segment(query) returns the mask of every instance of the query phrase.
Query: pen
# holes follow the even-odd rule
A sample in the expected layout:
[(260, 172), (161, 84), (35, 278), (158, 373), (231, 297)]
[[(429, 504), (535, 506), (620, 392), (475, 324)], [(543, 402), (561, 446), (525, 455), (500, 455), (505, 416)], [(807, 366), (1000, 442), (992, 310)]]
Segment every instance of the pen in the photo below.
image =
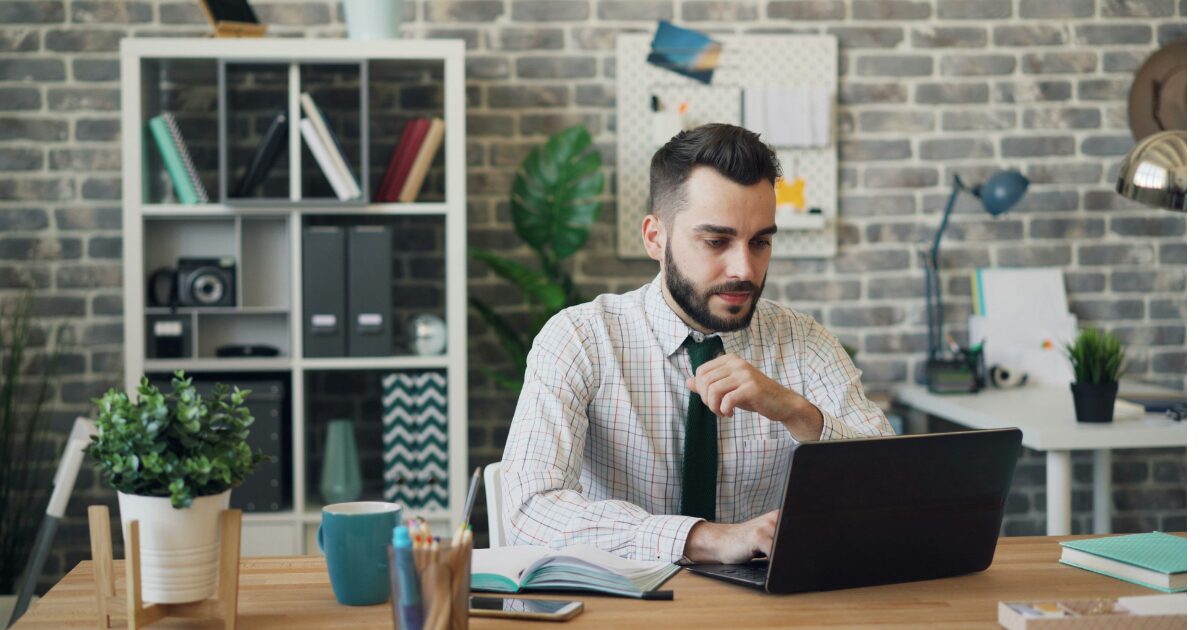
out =
[(482, 471), (482, 467), (476, 467), (473, 474), (470, 482), (469, 489), (461, 520), (463, 522), (468, 522), (481, 479)]

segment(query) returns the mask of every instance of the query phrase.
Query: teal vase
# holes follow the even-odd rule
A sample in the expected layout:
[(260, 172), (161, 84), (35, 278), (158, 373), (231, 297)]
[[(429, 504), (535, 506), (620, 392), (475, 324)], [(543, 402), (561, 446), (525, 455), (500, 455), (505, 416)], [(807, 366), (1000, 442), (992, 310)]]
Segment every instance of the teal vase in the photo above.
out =
[(327, 427), (324, 457), (321, 474), (320, 487), (321, 498), (328, 504), (356, 501), (360, 498), (362, 491), (362, 480), (353, 425), (350, 420), (331, 420)]

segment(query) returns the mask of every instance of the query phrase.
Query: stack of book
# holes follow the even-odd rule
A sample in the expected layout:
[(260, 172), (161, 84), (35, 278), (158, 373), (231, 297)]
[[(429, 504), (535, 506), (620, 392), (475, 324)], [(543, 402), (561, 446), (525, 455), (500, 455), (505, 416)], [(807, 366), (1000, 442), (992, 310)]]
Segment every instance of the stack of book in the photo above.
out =
[(387, 169), (373, 198), (376, 203), (400, 202), (409, 203), (414, 202), (441, 144), (445, 130), (444, 121), (438, 118), (417, 118), (407, 121), (395, 146)]
[(149, 129), (159, 152), (179, 203), (188, 205), (208, 203), (209, 198), (174, 117), (169, 112), (150, 118)]
[(1145, 533), (1063, 542), (1060, 562), (1066, 564), (1162, 591), (1172, 593), (1186, 590), (1186, 539), (1160, 532)]
[(340, 144), (332, 134), (325, 116), (316, 105), (309, 93), (301, 93), (301, 107), (304, 115), (300, 123), (300, 128), (305, 144), (309, 149), (332, 187), (339, 200), (346, 201), (358, 198), (362, 195), (362, 191), (351, 171), (347, 158)]

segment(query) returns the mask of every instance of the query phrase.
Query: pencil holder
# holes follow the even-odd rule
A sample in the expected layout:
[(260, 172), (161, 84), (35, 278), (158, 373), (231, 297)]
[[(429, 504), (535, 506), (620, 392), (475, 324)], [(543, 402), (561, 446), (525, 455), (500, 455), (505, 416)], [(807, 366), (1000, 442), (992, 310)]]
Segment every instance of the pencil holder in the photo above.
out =
[[(466, 530), (451, 541), (439, 541), (428, 538), (419, 538), (413, 541), (413, 560), (420, 585), (421, 599), (425, 622), (420, 630), (463, 630), (468, 629), (472, 538), (470, 530)], [(416, 630), (405, 624), (402, 614), (394, 614), (394, 627), (398, 630)], [(393, 605), (394, 612), (399, 609)]]

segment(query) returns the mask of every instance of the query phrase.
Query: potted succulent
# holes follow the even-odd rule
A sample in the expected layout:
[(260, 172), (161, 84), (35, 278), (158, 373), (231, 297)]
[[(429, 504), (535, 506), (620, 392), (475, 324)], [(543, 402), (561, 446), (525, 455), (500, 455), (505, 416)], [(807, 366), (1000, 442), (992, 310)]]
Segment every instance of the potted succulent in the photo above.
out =
[(1066, 351), (1075, 373), (1075, 382), (1071, 384), (1077, 422), (1099, 423), (1112, 422), (1119, 379), (1124, 371), (1124, 350), (1114, 334), (1101, 332), (1095, 329), (1083, 329), (1073, 343), (1067, 346)]
[(220, 512), (228, 507), (231, 488), (238, 486), (259, 462), (269, 459), (260, 452), (254, 453), (247, 444), (248, 428), (254, 421), (244, 403), (249, 391), (216, 386), (210, 399), (202, 398), (182, 370), (172, 378), (172, 391), (165, 394), (143, 377), (134, 401), (124, 392), (112, 389), (95, 402), (97, 408), (96, 433), (86, 451), (97, 463), (105, 482), (117, 490), (123, 531), (130, 520), (139, 520), (144, 601), (155, 603), (183, 603), (208, 599), (215, 591), (219, 556), (218, 521)]

